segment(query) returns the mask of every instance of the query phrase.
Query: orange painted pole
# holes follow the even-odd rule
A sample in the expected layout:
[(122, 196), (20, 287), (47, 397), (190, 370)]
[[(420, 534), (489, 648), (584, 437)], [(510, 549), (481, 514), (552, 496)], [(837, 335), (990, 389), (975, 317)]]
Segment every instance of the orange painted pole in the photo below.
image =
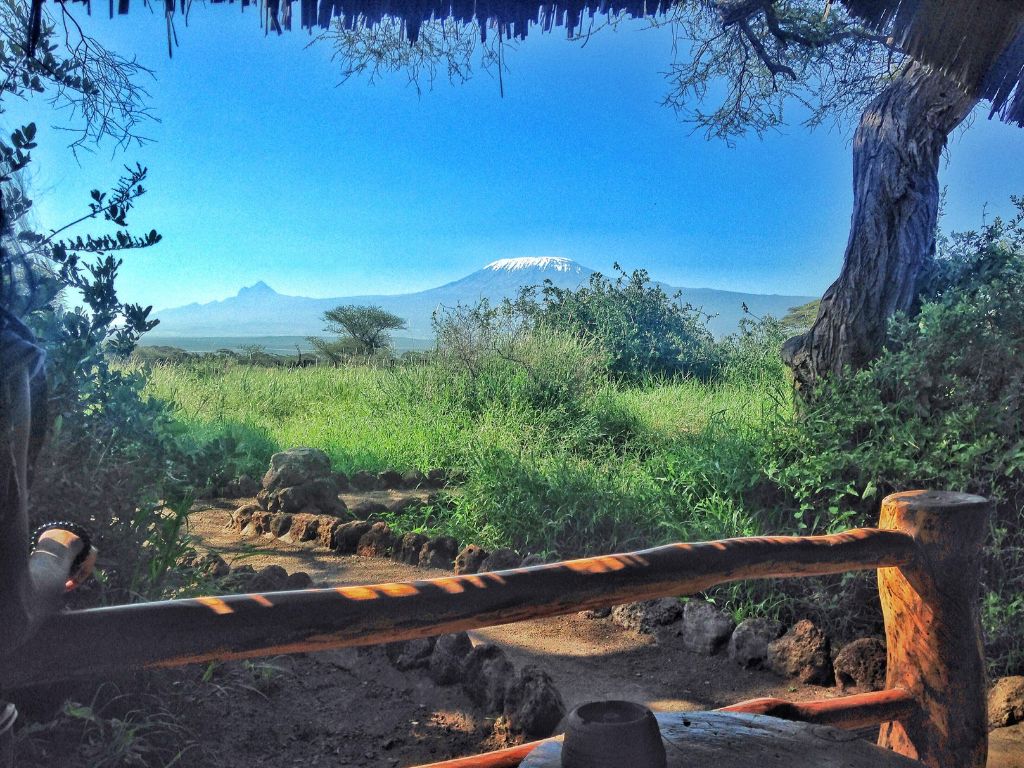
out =
[(879, 590), (887, 638), (887, 686), (903, 688), (913, 694), (920, 705), (913, 714), (886, 722), (881, 728), (878, 744), (934, 768), (984, 768), (987, 758), (986, 671), (980, 615), (980, 594), (982, 551), (994, 505), (984, 497), (959, 493), (914, 491), (889, 495), (882, 503), (880, 527), (905, 532), (914, 537), (919, 553), (909, 565), (878, 569)]
[(880, 724), (889, 720), (905, 717), (917, 711), (920, 706), (909, 692), (899, 689), (889, 689), (884, 691), (859, 694), (830, 699), (801, 702), (791, 702), (776, 698), (762, 698), (750, 700), (721, 708), (719, 711), (766, 715), (788, 720), (835, 727), (851, 730)]

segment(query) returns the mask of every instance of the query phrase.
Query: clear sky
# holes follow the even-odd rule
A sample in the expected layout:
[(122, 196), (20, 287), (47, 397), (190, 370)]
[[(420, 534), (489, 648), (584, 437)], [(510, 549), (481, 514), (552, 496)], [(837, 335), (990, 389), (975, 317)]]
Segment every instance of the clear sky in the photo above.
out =
[[(41, 224), (50, 227), (81, 214), (92, 188), (114, 183), (122, 164), (139, 162), (150, 168), (149, 191), (130, 220), (139, 231), (159, 230), (166, 239), (153, 250), (125, 254), (121, 296), (160, 308), (226, 297), (261, 279), (282, 293), (319, 296), (407, 292), (448, 282), (501, 257), (553, 255), (570, 257), (596, 269), (644, 267), (668, 284), (818, 296), (838, 274), (852, 206), (849, 133), (791, 127), (778, 135), (742, 140), (733, 148), (705, 140), (664, 106), (671, 33), (635, 22), (594, 36), (585, 47), (536, 30), (509, 57), (502, 98), (495, 77), (479, 72), (466, 84), (452, 85), (442, 78), (420, 95), (401, 74), (372, 84), (363, 78), (342, 83), (327, 44), (310, 46), (303, 31), (264, 38), (254, 11), (239, 18), (240, 6), (197, 6), (187, 29), (178, 22), (181, 45), (168, 60), (162, 17), (139, 8), (129, 17), (91, 19), (87, 27), (110, 47), (153, 68), (151, 107), (161, 122), (145, 127), (154, 143), (111, 157), (111, 145), (74, 162), (64, 136), (48, 127), (61, 121), (39, 101), (5, 115), (8, 125), (29, 115), (42, 131), (33, 181)], [(989, 214), (1008, 211), (1010, 194), (1024, 194), (1024, 131), (979, 117), (952, 141), (941, 182), (948, 186), (947, 229), (977, 227), (986, 202)]]

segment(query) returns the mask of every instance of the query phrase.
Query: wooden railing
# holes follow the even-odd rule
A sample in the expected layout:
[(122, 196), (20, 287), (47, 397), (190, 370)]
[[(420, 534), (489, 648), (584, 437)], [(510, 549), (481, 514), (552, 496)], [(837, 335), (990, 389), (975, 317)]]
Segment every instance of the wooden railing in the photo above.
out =
[[(984, 768), (986, 749), (984, 664), (978, 608), (980, 553), (992, 505), (981, 497), (950, 493), (908, 492), (885, 498), (879, 528), (857, 529), (829, 536), (745, 538), (690, 544), (675, 544), (632, 553), (603, 556), (506, 571), (411, 582), (170, 601), (54, 614), (43, 620), (31, 641), (0, 659), (0, 682), (7, 688), (76, 677), (95, 678), (132, 668), (150, 668), (385, 643), (564, 614), (637, 600), (696, 593), (721, 583), (750, 578), (814, 576), (877, 568), (888, 644), (887, 691), (818, 702), (792, 703), (774, 699), (745, 702), (726, 709), (844, 727), (881, 724), (879, 743), (932, 767)], [(517, 765), (530, 745), (436, 765), (449, 768)]]

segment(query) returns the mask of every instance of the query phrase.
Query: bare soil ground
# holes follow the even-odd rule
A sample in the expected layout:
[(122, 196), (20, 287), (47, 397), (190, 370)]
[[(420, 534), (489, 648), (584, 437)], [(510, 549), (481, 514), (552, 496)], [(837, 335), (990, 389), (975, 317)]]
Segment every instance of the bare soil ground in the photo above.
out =
[[(512, 742), (489, 717), (472, 706), (458, 687), (437, 687), (422, 672), (397, 672), (378, 649), (370, 648), (279, 658), (257, 663), (227, 664), (214, 671), (210, 695), (195, 704), (194, 727), (223, 768), (250, 766), (409, 766), (501, 747)], [(672, 637), (662, 642), (618, 628), (607, 619), (595, 620), (573, 615), (491, 628), (471, 633), (475, 642), (487, 640), (501, 644), (515, 664), (536, 663), (552, 675), (569, 709), (590, 699), (623, 698), (646, 703), (656, 710), (708, 709), (759, 696), (777, 696), (795, 700), (840, 696), (838, 689), (796, 684), (765, 671), (740, 669), (725, 656), (708, 657), (688, 652)], [(339, 586), (430, 578), (447, 574), (383, 559), (339, 556), (329, 552), (269, 539), (243, 540), (227, 528), (229, 509), (209, 509), (191, 515), (192, 532), (199, 544), (221, 554), (229, 563), (248, 564), (257, 569), (276, 563), (290, 572), (306, 571), (317, 584)], [(993, 732), (989, 768), (1024, 768), (1024, 725)]]

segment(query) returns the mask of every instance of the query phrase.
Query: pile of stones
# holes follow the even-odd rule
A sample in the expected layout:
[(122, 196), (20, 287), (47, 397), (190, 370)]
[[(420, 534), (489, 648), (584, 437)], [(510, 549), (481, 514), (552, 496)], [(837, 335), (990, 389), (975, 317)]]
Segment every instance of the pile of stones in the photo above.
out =
[(463, 547), (451, 536), (429, 537), (418, 533), (395, 534), (386, 522), (374, 518), (424, 504), (438, 503), (436, 495), (428, 496), (425, 501), (415, 495), (387, 501), (365, 500), (349, 509), (340, 498), (341, 493), (352, 490), (440, 489), (451, 480), (447, 473), (437, 469), (427, 473), (386, 471), (377, 474), (361, 471), (348, 476), (331, 470), (329, 456), (314, 448), (296, 448), (273, 455), (269, 469), (255, 494), (256, 502), (241, 505), (232, 513), (230, 526), (242, 535), (276, 538), (288, 543), (318, 546), (345, 555), (392, 558), (407, 564), (455, 571), (458, 575), (500, 570), (541, 563), (537, 556), (524, 559), (511, 549), (498, 549), (490, 552), (474, 544)]
[(885, 687), (886, 653), (884, 643), (879, 638), (864, 638), (853, 641), (834, 654), (829, 637), (809, 620), (799, 621), (787, 630), (781, 622), (763, 617), (746, 619), (737, 625), (730, 616), (706, 601), (693, 599), (684, 603), (674, 597), (626, 604), (605, 611), (588, 611), (581, 614), (588, 618), (607, 618), (622, 628), (653, 636), (661, 642), (675, 637), (691, 652), (706, 655), (724, 653), (741, 667), (752, 669), (768, 669), (782, 677), (795, 679), (802, 683), (828, 686), (836, 684), (841, 688), (867, 692), (881, 690)]
[(545, 738), (554, 732), (565, 715), (565, 706), (562, 697), (548, 674), (536, 665), (526, 665), (517, 671), (501, 647), (490, 643), (480, 643), (474, 646), (465, 631), (433, 638), (425, 638), (390, 644), (386, 647), (387, 658), (400, 670), (422, 670), (438, 685), (460, 685), (470, 701), (487, 713), (503, 717), (510, 731), (531, 738)]
[[(418, 470), (401, 471), (387, 470), (377, 473), (361, 470), (349, 475), (342, 472), (331, 472), (329, 459), (323, 452), (316, 449), (301, 447), (281, 452), (272, 456), (270, 473), (287, 466), (287, 471), (308, 472), (318, 477), (333, 479), (338, 493), (353, 493), (392, 490), (439, 490), (460, 479), (439, 468), (432, 469), (425, 473)], [(203, 498), (214, 497), (237, 499), (257, 496), (266, 485), (266, 477), (262, 486), (258, 480), (247, 474), (242, 475), (221, 485), (204, 488), (198, 495)]]
[(178, 563), (179, 567), (193, 570), (205, 578), (217, 580), (220, 587), (227, 592), (239, 592), (243, 593), (285, 591), (307, 589), (313, 586), (312, 578), (306, 573), (301, 571), (290, 574), (282, 567), (277, 565), (269, 565), (257, 571), (252, 565), (244, 564), (232, 567), (219, 555), (213, 552), (201, 553), (193, 552), (180, 559)]
[[(230, 525), (243, 536), (270, 536), (291, 543), (322, 547), (344, 555), (391, 558), (410, 565), (474, 574), (543, 564), (539, 555), (522, 556), (510, 549), (487, 550), (476, 544), (461, 546), (452, 536), (428, 537), (418, 533), (395, 534), (377, 515), (437, 501), (439, 497), (402, 497), (387, 502), (363, 501), (350, 510), (340, 498), (341, 492), (444, 488), (452, 479), (444, 472), (357, 472), (349, 476), (331, 470), (329, 456), (315, 448), (296, 448), (274, 455), (261, 484), (244, 475), (229, 483), (226, 495), (257, 498), (233, 511)], [(587, 619), (608, 619), (624, 629), (653, 635), (660, 640), (676, 636), (689, 651), (705, 655), (724, 653), (742, 668), (762, 668), (806, 684), (837, 685), (841, 690), (876, 691), (885, 688), (886, 648), (878, 637), (859, 638), (835, 650), (828, 636), (810, 620), (801, 620), (787, 630), (781, 622), (763, 617), (746, 619), (738, 624), (706, 600), (665, 598), (582, 612)], [(462, 684), (472, 701), (507, 720), (511, 729), (534, 737), (549, 736), (565, 712), (561, 698), (547, 674), (532, 665), (516, 672), (499, 647), (486, 643), (474, 647), (464, 633), (389, 645), (388, 658), (401, 669), (423, 668), (438, 684)], [(217, 555), (207, 554), (188, 564), (213, 577), (223, 578), (239, 591), (261, 592), (308, 588), (312, 583), (306, 573), (289, 574), (277, 565), (255, 571), (250, 565), (231, 568)], [(1024, 722), (1024, 675), (998, 679), (989, 696), (989, 721), (992, 728)]]
[(990, 729), (1011, 726), (1024, 722), (1024, 676), (1007, 676), (999, 679), (991, 688), (988, 700), (988, 717)]

